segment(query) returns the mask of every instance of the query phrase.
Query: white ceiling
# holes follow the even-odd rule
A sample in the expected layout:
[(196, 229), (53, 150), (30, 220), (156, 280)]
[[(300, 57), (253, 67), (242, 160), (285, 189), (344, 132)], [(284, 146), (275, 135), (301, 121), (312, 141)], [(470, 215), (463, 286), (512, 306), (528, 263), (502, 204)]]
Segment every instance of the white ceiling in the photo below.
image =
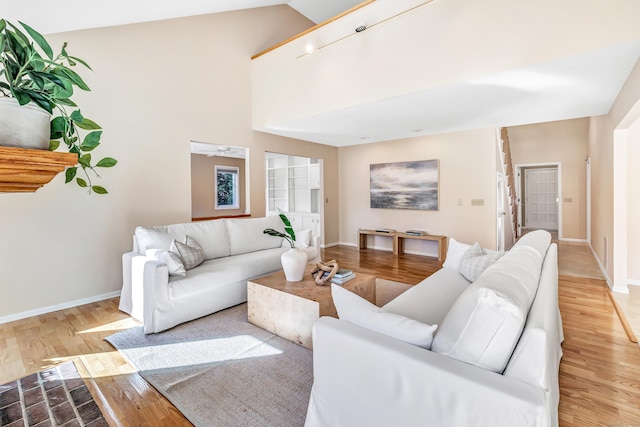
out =
[(191, 147), (190, 152), (194, 154), (204, 155), (208, 157), (228, 157), (245, 159), (247, 156), (247, 149), (242, 147), (223, 146), (215, 144), (211, 144), (203, 142), (191, 141), (190, 145)]
[(511, 70), (477, 79), (460, 81), (454, 84), (360, 105), (270, 126), (266, 132), (336, 146), (343, 146), (479, 128), (511, 126), (602, 115), (607, 114), (630, 72), (640, 57), (640, 40), (525, 68)]
[(0, 17), (12, 22), (23, 21), (44, 34), (111, 26), (222, 12), (227, 11), (284, 4), (288, 4), (316, 23), (322, 22), (359, 3), (359, 0), (201, 0), (112, 0), (105, 1), (65, 0), (50, 1), (40, 0), (0, 0)]
[[(464, 81), (451, 85), (280, 124), (265, 131), (286, 136), (338, 146), (359, 144), (429, 134), (483, 127), (516, 125), (606, 114), (631, 70), (640, 57), (640, 42), (605, 49), (525, 69), (517, 69), (471, 81)], [(288, 4), (317, 24), (361, 2), (357, 0), (115, 0), (106, 1), (59, 0), (55, 2), (40, 0), (0, 0), (1, 17), (13, 22), (22, 20), (43, 33), (52, 33), (221, 12), (226, 11), (283, 4)]]

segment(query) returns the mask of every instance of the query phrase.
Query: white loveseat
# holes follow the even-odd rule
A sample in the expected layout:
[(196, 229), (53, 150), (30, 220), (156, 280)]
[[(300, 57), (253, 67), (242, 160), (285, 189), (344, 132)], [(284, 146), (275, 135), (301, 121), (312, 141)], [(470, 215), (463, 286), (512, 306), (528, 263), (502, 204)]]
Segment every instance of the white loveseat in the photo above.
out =
[(512, 249), (486, 270), (471, 285), (448, 259), (443, 268), (384, 306), (384, 310), (439, 327), (434, 334), (431, 350), (424, 349), (343, 320), (325, 317), (316, 322), (313, 332), (314, 360), (314, 381), (305, 425), (309, 427), (374, 426), (510, 426), (557, 426), (559, 394), (558, 372), (562, 351), (563, 332), (558, 302), (557, 248), (546, 231), (536, 231), (521, 238)]
[[(123, 284), (119, 308), (143, 323), (145, 333), (157, 333), (177, 325), (244, 302), (247, 298), (246, 280), (282, 269), (280, 255), (291, 247), (284, 239), (263, 234), (264, 229), (271, 228), (284, 232), (284, 227), (278, 215), (264, 218), (230, 219), (221, 219), (163, 226), (137, 227), (133, 239), (133, 251), (123, 254)], [(204, 262), (193, 269), (187, 270), (184, 276), (170, 275), (167, 263), (158, 260), (158, 250), (168, 251), (174, 239), (183, 243), (188, 235), (204, 249)], [(319, 260), (319, 237), (309, 235), (308, 247), (304, 248), (311, 263)]]

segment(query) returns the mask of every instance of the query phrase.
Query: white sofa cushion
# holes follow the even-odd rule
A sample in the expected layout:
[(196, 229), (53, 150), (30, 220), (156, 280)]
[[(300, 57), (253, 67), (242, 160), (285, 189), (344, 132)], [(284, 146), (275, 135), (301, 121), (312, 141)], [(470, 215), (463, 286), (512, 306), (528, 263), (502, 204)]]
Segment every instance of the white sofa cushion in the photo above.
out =
[(465, 252), (460, 261), (459, 267), (459, 271), (465, 278), (471, 282), (475, 282), (486, 269), (497, 261), (503, 254), (503, 252), (495, 252), (488, 254), (483, 250), (477, 242), (476, 242)]
[(389, 312), (376, 306), (368, 301), (336, 284), (331, 284), (333, 301), (340, 319), (423, 348), (430, 349), (434, 333), (438, 325), (429, 325), (401, 315)]
[(387, 311), (402, 315), (428, 324), (440, 324), (453, 304), (459, 296), (470, 284), (456, 269), (442, 268), (421, 282), (404, 292), (382, 307)]
[(280, 255), (287, 249), (281, 248), (275, 248), (228, 257), (220, 258), (206, 261), (197, 268), (187, 271), (186, 277), (169, 276), (170, 299), (180, 299), (201, 294), (216, 293), (215, 288), (226, 286), (230, 283), (237, 283), (242, 288), (246, 300), (246, 280), (252, 278), (264, 275), (281, 269)]
[(499, 373), (503, 372), (520, 337), (538, 284), (542, 262), (551, 239), (548, 232), (537, 233), (533, 236), (526, 235), (508, 252), (462, 293), (446, 315), (434, 339), (432, 351)]
[(136, 227), (135, 234), (138, 252), (144, 254), (149, 249), (160, 249), (169, 250), (173, 240), (184, 241), (187, 235), (195, 239), (204, 250), (205, 259), (212, 259), (229, 256), (230, 255), (229, 242), (225, 220), (217, 220), (201, 221), (189, 223), (176, 224), (165, 226)]
[(270, 216), (261, 218), (235, 219), (227, 219), (226, 221), (230, 247), (230, 254), (235, 255), (268, 249), (277, 248), (282, 246), (282, 238), (270, 236), (263, 233), (264, 229), (271, 228), (284, 233), (284, 226), (279, 216)]

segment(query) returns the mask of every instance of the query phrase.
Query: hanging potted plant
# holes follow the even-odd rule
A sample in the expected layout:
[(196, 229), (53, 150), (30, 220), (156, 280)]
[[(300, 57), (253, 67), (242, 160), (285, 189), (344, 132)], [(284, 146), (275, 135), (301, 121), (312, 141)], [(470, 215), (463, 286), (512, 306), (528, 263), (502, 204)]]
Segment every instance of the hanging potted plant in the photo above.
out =
[[(81, 59), (68, 54), (64, 43), (59, 53), (55, 56), (51, 47), (42, 35), (26, 24), (20, 22), (20, 28), (0, 18), (0, 145), (53, 150), (62, 147), (79, 156), (77, 165), (67, 168), (65, 183), (75, 181), (78, 185), (98, 194), (108, 193), (104, 187), (92, 184), (90, 172), (99, 177), (96, 168), (113, 167), (118, 161), (106, 156), (95, 163), (90, 152), (100, 145), (102, 131), (99, 125), (83, 115), (71, 98), (75, 87), (86, 91), (90, 90), (84, 81), (72, 68), (79, 64), (89, 69), (89, 65)], [(79, 168), (84, 172), (84, 177), (76, 177)]]
[(276, 230), (271, 228), (263, 230), (263, 233), (273, 236), (284, 238), (290, 245), (291, 249), (281, 255), (281, 262), (285, 275), (287, 281), (294, 282), (301, 281), (303, 277), (305, 268), (308, 258), (306, 253), (295, 246), (296, 236), (289, 220), (285, 214), (281, 212), (279, 215), (285, 227), (285, 233)]

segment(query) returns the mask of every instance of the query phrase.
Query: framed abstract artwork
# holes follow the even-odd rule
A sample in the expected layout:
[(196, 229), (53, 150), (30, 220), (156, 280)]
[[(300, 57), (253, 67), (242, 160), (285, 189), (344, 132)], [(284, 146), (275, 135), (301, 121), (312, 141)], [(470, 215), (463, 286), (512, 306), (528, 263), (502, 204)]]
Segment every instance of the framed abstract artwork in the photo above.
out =
[(388, 209), (408, 209), (437, 211), (439, 207), (439, 160), (423, 160), (391, 163), (375, 164), (370, 164), (370, 207)]

